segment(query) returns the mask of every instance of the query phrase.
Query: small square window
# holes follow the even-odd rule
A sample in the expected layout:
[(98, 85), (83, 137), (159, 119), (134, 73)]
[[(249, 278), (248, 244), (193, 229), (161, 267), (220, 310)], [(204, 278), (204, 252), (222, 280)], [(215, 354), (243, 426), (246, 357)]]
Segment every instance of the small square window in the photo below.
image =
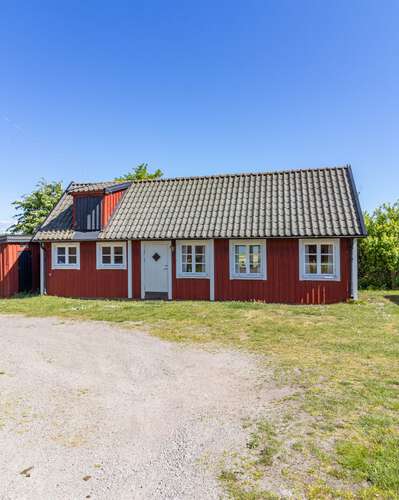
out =
[(266, 247), (265, 242), (258, 240), (232, 240), (230, 243), (230, 279), (266, 279)]
[(64, 268), (79, 269), (79, 248), (78, 244), (67, 244), (63, 245), (57, 244), (53, 244), (52, 246), (53, 268)]
[(108, 243), (104, 245), (98, 242), (97, 247), (97, 268), (101, 269), (105, 268), (113, 269), (111, 268), (121, 269), (125, 269), (125, 247), (119, 243), (118, 244)]
[(338, 280), (340, 275), (339, 266), (339, 240), (327, 240), (321, 241), (315, 240), (309, 243), (302, 240), (300, 240), (300, 256), (301, 260), (300, 265), (300, 279), (319, 280), (324, 279)]
[(180, 277), (190, 277), (189, 275), (196, 277), (206, 276), (207, 272), (207, 245), (202, 243), (198, 244), (189, 242), (191, 243), (179, 244), (177, 246), (177, 275)]

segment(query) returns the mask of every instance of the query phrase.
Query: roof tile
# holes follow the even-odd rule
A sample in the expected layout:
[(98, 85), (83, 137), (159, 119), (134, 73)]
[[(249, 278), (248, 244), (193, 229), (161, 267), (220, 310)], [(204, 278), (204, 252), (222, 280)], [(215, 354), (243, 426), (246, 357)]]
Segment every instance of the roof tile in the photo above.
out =
[[(350, 167), (343, 167), (287, 171), (283, 172), (222, 175), (215, 176), (151, 180), (133, 182), (126, 192), (108, 225), (99, 235), (99, 239), (129, 239), (214, 238), (338, 236), (361, 236), (365, 234), (364, 226)], [(73, 239), (72, 220), (72, 199), (71, 192), (103, 189), (107, 183), (74, 184), (69, 189), (35, 237), (35, 239)]]

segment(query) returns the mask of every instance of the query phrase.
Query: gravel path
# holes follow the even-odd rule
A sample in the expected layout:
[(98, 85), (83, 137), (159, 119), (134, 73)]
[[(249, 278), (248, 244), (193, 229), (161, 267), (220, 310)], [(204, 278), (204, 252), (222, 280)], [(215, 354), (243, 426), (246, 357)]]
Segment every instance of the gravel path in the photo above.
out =
[(255, 417), (274, 399), (284, 396), (284, 390), (274, 388), (267, 373), (261, 369), (256, 358), (239, 352), (225, 350), (213, 352), (166, 342), (143, 333), (120, 329), (103, 323), (64, 321), (52, 318), (40, 319), (0, 316), (0, 499), (203, 499), (210, 500), (224, 497), (216, 478), (224, 452), (245, 449), (246, 435), (242, 425), (242, 418)]

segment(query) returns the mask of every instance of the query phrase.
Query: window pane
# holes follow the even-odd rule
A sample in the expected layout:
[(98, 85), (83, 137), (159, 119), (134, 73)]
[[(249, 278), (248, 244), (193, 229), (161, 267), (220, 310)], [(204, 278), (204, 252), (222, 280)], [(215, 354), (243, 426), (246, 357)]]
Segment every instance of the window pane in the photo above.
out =
[(102, 264), (111, 264), (111, 247), (108, 246), (104, 247), (101, 247), (101, 251), (102, 259), (101, 257)]
[(182, 261), (185, 262), (192, 262), (192, 246), (190, 245), (183, 245), (182, 248)]
[(321, 273), (324, 274), (333, 274), (333, 255), (331, 254), (322, 254), (321, 257)]
[(199, 245), (195, 246), (195, 272), (200, 273), (204, 273), (205, 271), (205, 247), (201, 245), (202, 246)]
[(76, 264), (77, 262), (77, 248), (75, 247), (68, 247), (68, 263), (71, 264)]
[(195, 266), (195, 272), (200, 273), (204, 273), (205, 271), (205, 264), (203, 263), (196, 263)]
[(123, 247), (121, 246), (115, 246), (113, 250), (114, 250), (114, 256), (113, 263), (116, 264), (122, 265), (124, 263), (123, 258)]
[(57, 254), (56, 258), (57, 264), (65, 264), (66, 262), (66, 248), (64, 247), (57, 247)]
[(331, 263), (322, 263), (321, 266), (321, 273), (324, 274), (333, 274), (333, 264)]
[(191, 273), (192, 271), (192, 264), (190, 263), (183, 263), (182, 266), (182, 272), (185, 273)]
[(239, 274), (240, 273), (246, 273), (246, 246), (244, 245), (235, 245), (235, 272)]
[(305, 245), (305, 253), (308, 254), (317, 254), (317, 245), (313, 244), (308, 244), (310, 245)]
[(334, 260), (333, 245), (331, 244), (325, 244), (321, 245), (321, 274), (333, 274), (334, 272)]
[(249, 249), (250, 272), (251, 273), (260, 273), (261, 271), (261, 246), (259, 245), (251, 245), (250, 244)]
[(333, 245), (331, 244), (322, 244), (321, 247), (321, 255), (326, 254), (333, 254)]
[(181, 254), (182, 260), (182, 272), (185, 273), (191, 273), (193, 269), (192, 262), (192, 246), (190, 245), (182, 245), (181, 250), (182, 248), (182, 256)]
[(317, 272), (317, 255), (315, 254), (306, 254), (305, 257), (305, 273), (308, 274), (316, 274)]
[(195, 249), (195, 262), (198, 263), (205, 263), (205, 250), (204, 246), (196, 246)]
[(195, 253), (198, 254), (205, 254), (205, 246), (203, 245), (196, 245), (195, 248)]

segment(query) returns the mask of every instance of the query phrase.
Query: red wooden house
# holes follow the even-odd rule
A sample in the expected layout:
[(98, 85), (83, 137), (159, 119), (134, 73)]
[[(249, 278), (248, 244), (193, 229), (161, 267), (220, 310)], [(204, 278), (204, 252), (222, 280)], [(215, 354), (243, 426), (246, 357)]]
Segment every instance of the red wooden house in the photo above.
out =
[(357, 297), (357, 238), (367, 235), (350, 166), (341, 167), (278, 172), (223, 175), (140, 181), (129, 183), (108, 182), (91, 184), (71, 183), (56, 207), (34, 237), (41, 247), (41, 292), (60, 296), (147, 299), (252, 300), (289, 303), (331, 303)]
[(9, 297), (21, 292), (30, 292), (39, 290), (39, 244), (31, 242), (32, 236), (16, 235), (0, 235), (0, 297)]

